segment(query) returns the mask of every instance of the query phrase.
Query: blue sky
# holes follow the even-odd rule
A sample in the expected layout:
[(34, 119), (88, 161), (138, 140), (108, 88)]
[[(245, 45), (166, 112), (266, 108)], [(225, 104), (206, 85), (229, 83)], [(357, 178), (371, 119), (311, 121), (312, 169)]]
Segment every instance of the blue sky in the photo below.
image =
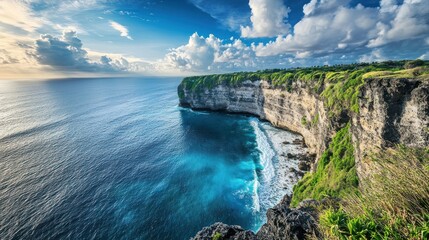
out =
[(357, 62), (380, 61), (394, 59), (429, 59), (429, 2), (425, 0), (216, 0), (152, 0), (148, 1), (126, 0), (112, 1), (106, 0), (0, 0), (0, 78), (29, 78), (42, 77), (110, 75), (114, 74), (173, 75), (185, 75), (255, 70), (269, 68), (282, 68)]

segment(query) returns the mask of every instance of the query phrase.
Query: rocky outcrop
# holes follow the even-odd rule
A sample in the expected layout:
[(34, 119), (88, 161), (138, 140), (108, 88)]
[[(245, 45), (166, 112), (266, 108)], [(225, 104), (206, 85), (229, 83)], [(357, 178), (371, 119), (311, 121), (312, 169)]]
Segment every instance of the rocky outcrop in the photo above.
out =
[(322, 237), (317, 227), (317, 216), (315, 208), (319, 203), (312, 200), (305, 201), (296, 208), (290, 208), (290, 197), (286, 195), (281, 202), (267, 211), (267, 221), (256, 234), (250, 231), (244, 231), (241, 227), (233, 225), (228, 225), (221, 223), (216, 223), (208, 227), (203, 228), (193, 239), (196, 240), (210, 240), (214, 239), (225, 240), (286, 240), (298, 240), (303, 239), (306, 237), (311, 237), (314, 239), (319, 239)]
[(257, 240), (256, 235), (252, 232), (247, 230), (247, 231), (236, 225), (229, 225), (222, 223), (218, 222), (210, 226), (206, 227), (199, 231), (193, 239), (194, 240), (214, 240), (212, 239), (221, 240)]
[(267, 223), (264, 224), (257, 233), (257, 239), (263, 239), (282, 240), (286, 239), (295, 240), (305, 239), (305, 237), (311, 237), (315, 239), (321, 238), (321, 234), (319, 233), (316, 220), (317, 218), (316, 212), (309, 200), (296, 208), (290, 208), (290, 197), (286, 195), (281, 202), (274, 207), (269, 209), (267, 212)]
[(370, 159), (366, 158), (369, 154), (378, 150), (400, 144), (413, 147), (424, 147), (429, 145), (429, 81), (401, 79), (367, 79), (365, 85), (360, 88), (359, 103), (359, 113), (353, 115), (351, 127), (355, 149), (355, 156), (357, 171), (360, 177), (364, 176), (371, 172), (372, 168)]

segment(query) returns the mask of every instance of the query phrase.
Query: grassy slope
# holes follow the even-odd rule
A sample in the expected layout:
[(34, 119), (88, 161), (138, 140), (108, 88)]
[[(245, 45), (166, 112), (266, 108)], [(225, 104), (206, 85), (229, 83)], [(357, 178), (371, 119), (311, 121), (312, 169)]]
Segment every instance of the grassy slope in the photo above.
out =
[(429, 238), (429, 148), (409, 148), (402, 146), (397, 146), (396, 150), (389, 150), (378, 154), (373, 157), (374, 163), (380, 171), (369, 179), (363, 179), (363, 188), (359, 194), (350, 194), (343, 199), (339, 208), (324, 210), (321, 214), (321, 228), (327, 239), (416, 239), (421, 240)]
[(307, 198), (319, 200), (328, 196), (333, 197), (342, 197), (344, 194), (352, 192), (357, 192), (358, 180), (355, 167), (354, 150), (351, 139), (351, 135), (349, 131), (349, 124), (345, 127), (336, 133), (328, 149), (324, 152), (319, 161), (316, 171), (312, 173), (307, 173), (304, 177), (298, 184), (294, 186), (293, 192), (292, 205), (296, 205), (301, 201)]

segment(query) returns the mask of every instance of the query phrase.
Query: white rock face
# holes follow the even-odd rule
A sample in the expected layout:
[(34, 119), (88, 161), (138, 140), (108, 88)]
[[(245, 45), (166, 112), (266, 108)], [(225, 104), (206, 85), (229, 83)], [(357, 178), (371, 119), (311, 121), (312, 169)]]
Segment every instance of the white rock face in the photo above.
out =
[(374, 79), (372, 80), (367, 80), (365, 85), (360, 90), (359, 109), (359, 113), (353, 115), (351, 128), (355, 147), (355, 158), (357, 166), (357, 171), (360, 177), (366, 175), (371, 172), (371, 161), (365, 158), (370, 154), (384, 148), (392, 147), (397, 144), (401, 144), (412, 147), (429, 147), (429, 83), (424, 81), (409, 80), (403, 79), (388, 79), (380, 80)]
[(240, 113), (247, 113), (255, 115), (270, 122), (275, 126), (288, 129), (288, 130), (299, 133), (303, 136), (310, 151), (318, 156), (325, 150), (327, 142), (333, 133), (330, 129), (323, 101), (319, 99), (316, 95), (310, 93), (303, 88), (299, 91), (288, 92), (280, 89), (273, 88), (265, 81), (247, 81), (235, 87), (230, 87), (223, 85), (219, 85), (196, 94), (192, 92), (184, 90), (184, 96), (181, 100), (181, 105), (188, 105), (195, 109), (206, 109)]

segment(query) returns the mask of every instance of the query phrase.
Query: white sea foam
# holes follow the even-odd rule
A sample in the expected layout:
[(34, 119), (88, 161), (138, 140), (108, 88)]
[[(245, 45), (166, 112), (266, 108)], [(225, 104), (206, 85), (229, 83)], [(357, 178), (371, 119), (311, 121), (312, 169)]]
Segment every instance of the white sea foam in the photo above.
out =
[(253, 197), (252, 195), (253, 201), (253, 211), (255, 212), (259, 212), (260, 210), (260, 203), (258, 191), (260, 183), (259, 185), (259, 182), (258, 177), (256, 171), (257, 170), (254, 170), (254, 174), (253, 189)]
[[(254, 172), (253, 197), (253, 209), (258, 212), (261, 210), (260, 199), (260, 189), (259, 189), (261, 185), (269, 185), (275, 175), (275, 170), (273, 165), (273, 161), (276, 154), (274, 150), (271, 146), (268, 138), (264, 131), (261, 128), (259, 120), (251, 118), (250, 122), (254, 130), (256, 138), (257, 147), (259, 151), (259, 163), (262, 167), (261, 173), (261, 177), (258, 177), (256, 170), (256, 168)], [(262, 180), (263, 184), (260, 183)]]
[(253, 185), (253, 209), (258, 209), (258, 211), (265, 211), (276, 204), (287, 194), (291, 194), (293, 186), (297, 183), (298, 179), (295, 173), (291, 169), (298, 169), (298, 160), (288, 158), (287, 153), (297, 154), (304, 153), (306, 150), (302, 146), (289, 144), (284, 144), (284, 142), (291, 142), (295, 139), (302, 139), (302, 137), (294, 133), (276, 128), (266, 122), (262, 122), (255, 118), (251, 118), (250, 123), (254, 130), (256, 137), (257, 147), (259, 151), (259, 163), (262, 167), (259, 176), (255, 173)]
[(259, 121), (255, 119), (251, 119), (251, 125), (253, 126), (255, 133), (256, 137), (257, 147), (260, 153), (260, 164), (261, 164), (263, 168), (261, 172), (263, 177), (262, 181), (266, 182), (270, 182), (275, 175), (275, 170), (273, 165), (273, 161), (276, 154), (270, 143), (268, 138), (264, 131), (261, 128)]

